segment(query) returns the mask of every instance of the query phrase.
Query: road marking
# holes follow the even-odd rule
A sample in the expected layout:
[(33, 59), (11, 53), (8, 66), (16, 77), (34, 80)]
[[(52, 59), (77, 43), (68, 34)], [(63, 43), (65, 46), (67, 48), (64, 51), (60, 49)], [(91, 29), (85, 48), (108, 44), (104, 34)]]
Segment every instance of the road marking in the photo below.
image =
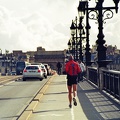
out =
[[(71, 109), (71, 118), (72, 116), (71, 120), (75, 120), (74, 111), (74, 109), (73, 108), (69, 108)], [(65, 82), (67, 78), (65, 76)]]
[(0, 85), (0, 87), (3, 87), (5, 85)]
[(71, 112), (72, 120), (75, 120), (74, 117), (75, 119), (74, 114), (74, 110), (75, 109), (71, 108)]
[(43, 114), (39, 116), (45, 117), (49, 116), (53, 116), (57, 117), (64, 116), (63, 114), (49, 114), (45, 115), (47, 114)]
[(16, 81), (11, 81), (5, 84), (3, 85), (8, 85)]
[(16, 81), (11, 81), (5, 84), (1, 85), (0, 86), (1, 87), (2, 87), (6, 85), (8, 85)]

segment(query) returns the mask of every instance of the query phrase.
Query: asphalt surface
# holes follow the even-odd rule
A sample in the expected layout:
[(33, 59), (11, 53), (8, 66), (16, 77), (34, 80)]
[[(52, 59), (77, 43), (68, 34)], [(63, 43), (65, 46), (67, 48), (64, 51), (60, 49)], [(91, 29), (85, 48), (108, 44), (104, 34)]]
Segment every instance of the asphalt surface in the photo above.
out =
[(22, 77), (23, 76), (0, 76), (0, 120), (14, 120), (12, 119), (16, 120), (19, 117), (26, 107), (27, 107), (34, 97), (39, 91), (43, 86), (46, 83), (50, 77), (48, 77), (48, 79), (44, 79), (41, 81), (37, 79), (35, 79), (24, 81), (22, 79), (18, 79)]
[(78, 83), (78, 87), (77, 100), (78, 105), (76, 106), (73, 105), (72, 108), (69, 108), (68, 95), (66, 83), (66, 75), (57, 75), (55, 76), (54, 76), (46, 90), (34, 109), (33, 108), (31, 115), (26, 119), (33, 120), (63, 120), (61, 119), (68, 120), (120, 120), (120, 105), (110, 98), (105, 94), (104, 93), (99, 91), (97, 88), (87, 81), (85, 81)]

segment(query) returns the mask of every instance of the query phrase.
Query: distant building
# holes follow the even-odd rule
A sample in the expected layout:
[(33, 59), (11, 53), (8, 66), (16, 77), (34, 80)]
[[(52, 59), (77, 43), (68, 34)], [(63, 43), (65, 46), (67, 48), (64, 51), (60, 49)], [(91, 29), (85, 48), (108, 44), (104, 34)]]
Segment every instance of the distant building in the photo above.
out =
[(38, 63), (48, 64), (52, 69), (57, 70), (56, 64), (58, 63), (56, 62), (61, 62), (63, 65), (63, 67), (65, 63), (66, 51), (67, 50), (59, 51), (44, 51), (46, 50), (40, 47), (38, 47), (37, 50), (34, 55), (34, 60), (36, 61), (33, 61), (37, 63), (40, 62)]
[(48, 64), (52, 69), (57, 70), (56, 64), (58, 63), (56, 62), (61, 62), (63, 65), (64, 67), (66, 55), (66, 50), (56, 51), (46, 51), (44, 47), (43, 49), (40, 45), (40, 47), (37, 47), (37, 51), (29, 51), (25, 53), (24, 53), (21, 51), (13, 51), (13, 55), (17, 57), (16, 58), (19, 60), (23, 60), (26, 61), (26, 60), (30, 62), (31, 63), (39, 63)]

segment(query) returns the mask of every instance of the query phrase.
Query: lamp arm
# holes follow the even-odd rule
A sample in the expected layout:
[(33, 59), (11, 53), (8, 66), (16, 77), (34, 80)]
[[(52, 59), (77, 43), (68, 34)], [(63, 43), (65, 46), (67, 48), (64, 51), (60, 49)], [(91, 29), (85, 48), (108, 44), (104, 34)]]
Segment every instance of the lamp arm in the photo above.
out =
[(97, 10), (91, 10), (89, 11), (88, 12), (88, 18), (94, 20), (98, 20), (98, 14)]
[(113, 11), (109, 9), (110, 10), (105, 10), (103, 13), (103, 22), (105, 25), (106, 21), (104, 20), (108, 19), (111, 19), (113, 16)]

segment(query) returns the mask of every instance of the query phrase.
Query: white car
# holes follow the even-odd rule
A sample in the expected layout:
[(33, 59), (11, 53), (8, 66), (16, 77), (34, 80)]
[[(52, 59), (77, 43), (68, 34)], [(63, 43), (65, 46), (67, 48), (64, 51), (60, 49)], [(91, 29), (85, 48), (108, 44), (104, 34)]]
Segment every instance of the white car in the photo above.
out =
[(29, 65), (25, 67), (23, 71), (23, 81), (25, 81), (27, 79), (36, 78), (42, 80), (43, 80), (44, 76), (44, 73), (40, 66), (41, 65)]
[(31, 65), (38, 65), (42, 68), (41, 69), (44, 73), (44, 78), (47, 78), (47, 70), (44, 64), (40, 63), (31, 63)]
[(45, 66), (43, 65), (45, 64), (41, 64), (40, 66), (42, 70), (44, 73), (44, 77), (47, 78), (47, 71)]

